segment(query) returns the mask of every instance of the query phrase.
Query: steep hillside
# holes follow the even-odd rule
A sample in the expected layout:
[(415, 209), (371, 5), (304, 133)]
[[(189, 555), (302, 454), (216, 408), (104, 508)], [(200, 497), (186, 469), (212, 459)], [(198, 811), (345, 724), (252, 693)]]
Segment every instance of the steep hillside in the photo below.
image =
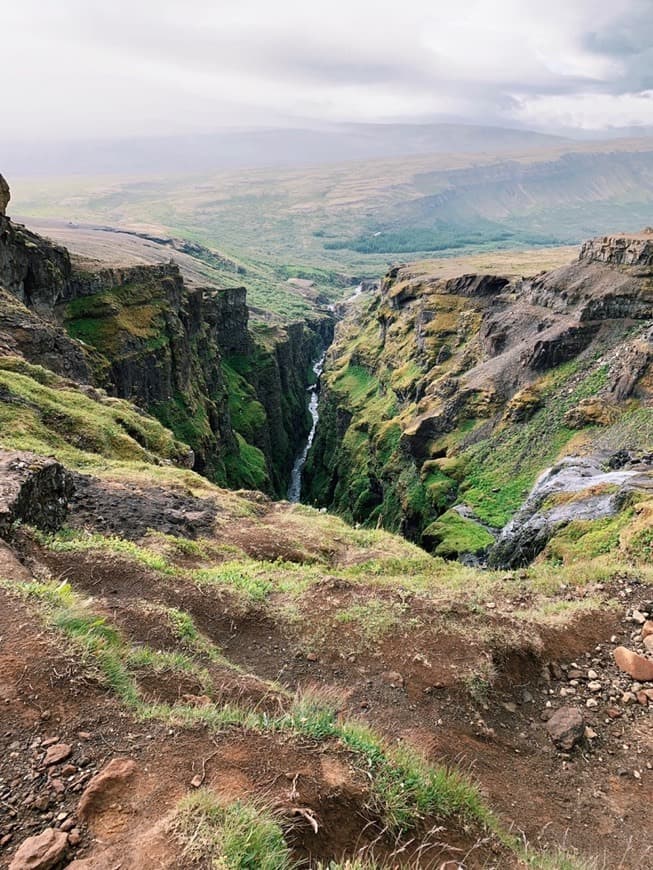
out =
[[(448, 556), (492, 554), (499, 564), (526, 563), (544, 548), (553, 530), (572, 521), (610, 516), (650, 487), (649, 455), (653, 449), (650, 322), (653, 315), (653, 233), (601, 239), (585, 244), (576, 263), (529, 279), (510, 279), (497, 275), (462, 275), (456, 278), (432, 277), (418, 265), (391, 269), (377, 294), (359, 303), (340, 326), (329, 355), (322, 389), (321, 420), (307, 470), (308, 501), (335, 509), (351, 521), (397, 530), (436, 553)], [(531, 513), (539, 515), (529, 526), (521, 515), (521, 538), (503, 536), (497, 549), (493, 542), (523, 502), (542, 471), (564, 458), (565, 468), (578, 459), (563, 487), (563, 475), (530, 502)], [(587, 502), (589, 487), (606, 495), (590, 508)], [(606, 475), (601, 468), (606, 465), (622, 474)], [(574, 522), (568, 536), (583, 536)], [(546, 521), (538, 508), (552, 509)], [(618, 533), (620, 519), (606, 536)], [(562, 510), (563, 502), (574, 502), (575, 507)]]
[[(217, 482), (284, 494), (293, 460), (311, 424), (304, 397), (312, 363), (332, 335), (330, 317), (317, 314), (303, 322), (249, 329), (245, 288), (188, 287), (175, 263), (143, 266), (107, 266), (95, 261), (72, 259), (66, 250), (46, 240), (0, 216), (0, 285), (9, 291), (1, 314), (13, 328), (6, 337), (7, 347), (16, 342), (18, 323), (33, 325), (31, 353), (22, 339), (25, 359), (51, 364), (55, 371), (137, 403), (170, 428), (194, 452), (193, 467)], [(52, 345), (46, 358), (44, 341)]]

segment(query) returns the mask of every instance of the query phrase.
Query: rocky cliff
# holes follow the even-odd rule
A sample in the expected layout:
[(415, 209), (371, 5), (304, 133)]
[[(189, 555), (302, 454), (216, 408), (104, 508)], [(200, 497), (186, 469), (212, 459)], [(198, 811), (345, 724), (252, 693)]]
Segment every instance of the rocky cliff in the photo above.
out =
[[(322, 395), (322, 415), (306, 476), (310, 500), (335, 509), (353, 521), (395, 529), (441, 555), (487, 554), (500, 530), (523, 502), (539, 474), (560, 457), (577, 451), (596, 454), (601, 463), (623, 447), (630, 451), (629, 462), (653, 450), (650, 424), (653, 297), (650, 236), (645, 233), (631, 238), (620, 236), (586, 242), (576, 263), (529, 279), (486, 275), (466, 275), (446, 280), (434, 278), (419, 264), (391, 269), (374, 298), (359, 304), (341, 324), (327, 362)], [(524, 560), (546, 545), (546, 534)]]
[[(175, 263), (124, 267), (72, 260), (67, 250), (8, 220), (3, 209), (0, 219), (0, 335), (0, 348), (6, 353), (20, 353), (25, 359), (84, 383), (92, 383), (151, 412), (195, 451), (194, 468), (219, 483), (283, 494), (293, 459), (310, 426), (305, 397), (311, 362), (329, 336), (329, 317), (278, 327), (260, 336), (249, 331), (245, 288), (187, 287)], [(3, 180), (2, 204), (8, 203), (8, 189)], [(225, 359), (237, 360), (238, 373)]]

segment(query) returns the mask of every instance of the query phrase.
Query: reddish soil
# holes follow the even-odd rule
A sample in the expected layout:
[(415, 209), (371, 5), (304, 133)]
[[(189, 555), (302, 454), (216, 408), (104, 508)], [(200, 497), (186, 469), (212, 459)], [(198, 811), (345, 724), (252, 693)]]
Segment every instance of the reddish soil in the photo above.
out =
[[(653, 745), (652, 705), (622, 705), (614, 719), (608, 715), (610, 686), (627, 689), (630, 681), (618, 672), (610, 654), (616, 643), (632, 643), (633, 625), (626, 618), (629, 607), (641, 606), (646, 592), (631, 579), (617, 580), (609, 593), (621, 599), (620, 610), (586, 614), (562, 630), (527, 625), (511, 647), (485, 638), (503, 636), (509, 615), (485, 614), (481, 619), (470, 611), (434, 612), (428, 600), (413, 596), (401, 621), (381, 642), (363, 644), (351, 625), (332, 619), (337, 610), (379, 594), (330, 576), (312, 589), (302, 617), (325, 629), (308, 649), (301, 625), (254, 606), (247, 608), (231, 594), (162, 575), (107, 552), (54, 553), (40, 548), (24, 536), (18, 541), (27, 567), (67, 579), (78, 592), (90, 595), (132, 644), (167, 650), (179, 647), (165, 615), (147, 606), (153, 602), (188, 611), (197, 625), (246, 676), (207, 660), (216, 700), (232, 701), (276, 713), (287, 703), (287, 696), (270, 688), (266, 680), (277, 679), (291, 692), (318, 685), (340, 699), (342, 711), (366, 721), (393, 740), (414, 744), (435, 761), (446, 761), (470, 772), (506, 825), (526, 836), (532, 845), (568, 845), (603, 862), (603, 867), (638, 870), (651, 862), (650, 830)], [(0, 798), (9, 815), (0, 822), (6, 865), (19, 841), (73, 810), (86, 781), (112, 757), (128, 755), (138, 762), (138, 774), (118, 805), (84, 829), (77, 854), (97, 857), (93, 867), (114, 867), (128, 854), (131, 867), (179, 867), (179, 856), (164, 824), (195, 774), (204, 772), (206, 784), (228, 798), (259, 796), (280, 807), (298, 857), (308, 862), (349, 854), (380, 836), (374, 854), (387, 857), (393, 850), (366, 808), (366, 780), (340, 749), (284, 736), (230, 731), (211, 737), (201, 729), (178, 730), (133, 720), (74, 657), (66, 654), (29, 607), (0, 591)], [(511, 867), (513, 862), (461, 831), (445, 830), (437, 834), (439, 844), (420, 853), (419, 867), (438, 867), (444, 857), (464, 859), (464, 867)], [(545, 732), (545, 722), (551, 711), (570, 702), (579, 703), (593, 736), (572, 753), (557, 752)], [(201, 701), (204, 690), (194, 677), (147, 672), (139, 683), (146, 697), (172, 703), (188, 695)], [(72, 745), (74, 770), (56, 795), (52, 776), (40, 766), (43, 739), (53, 736)], [(606, 690), (597, 706), (586, 707), (588, 670), (595, 669)], [(7, 550), (1, 550), (0, 576), (29, 576)], [(491, 686), (475, 686), (470, 677), (485, 663), (498, 673)], [(317, 836), (294, 809), (309, 806), (321, 823)]]
[[(395, 850), (366, 808), (367, 778), (352, 766), (349, 755), (336, 747), (281, 735), (245, 733), (233, 729), (211, 736), (203, 729), (172, 729), (155, 722), (139, 722), (120, 709), (114, 697), (102, 688), (74, 656), (63, 653), (55, 635), (42, 631), (38, 617), (30, 607), (0, 589), (0, 691), (0, 798), (6, 810), (0, 822), (0, 866), (7, 867), (16, 847), (28, 836), (75, 818), (76, 804), (90, 778), (114, 757), (128, 757), (137, 761), (137, 774), (86, 825), (76, 824), (82, 839), (69, 849), (68, 859), (80, 859), (79, 866), (107, 870), (121, 866), (145, 870), (185, 866), (167, 826), (177, 801), (188, 791), (194, 775), (204, 776), (204, 784), (226, 799), (257, 797), (276, 807), (298, 858), (308, 861), (331, 858), (378, 840), (375, 853), (383, 857)], [(424, 852), (424, 866), (434, 866), (471, 846), (456, 832), (439, 831), (438, 842)], [(44, 745), (54, 738), (73, 749), (64, 764), (43, 768)], [(296, 808), (309, 807), (320, 824), (317, 835)], [(21, 566), (6, 559), (4, 576), (19, 576)], [(173, 685), (171, 694), (194, 687)]]

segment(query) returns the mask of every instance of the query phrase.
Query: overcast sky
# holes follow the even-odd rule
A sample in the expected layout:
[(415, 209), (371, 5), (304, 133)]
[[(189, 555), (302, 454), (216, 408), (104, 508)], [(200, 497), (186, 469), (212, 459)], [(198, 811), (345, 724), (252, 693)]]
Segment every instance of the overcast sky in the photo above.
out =
[(554, 132), (571, 126), (586, 129), (653, 124), (653, 0), (336, 0), (43, 0), (0, 0), (0, 29), (3, 58), (2, 137), (9, 140), (119, 136), (209, 131), (225, 125), (293, 125), (307, 121), (457, 121), (525, 126)]

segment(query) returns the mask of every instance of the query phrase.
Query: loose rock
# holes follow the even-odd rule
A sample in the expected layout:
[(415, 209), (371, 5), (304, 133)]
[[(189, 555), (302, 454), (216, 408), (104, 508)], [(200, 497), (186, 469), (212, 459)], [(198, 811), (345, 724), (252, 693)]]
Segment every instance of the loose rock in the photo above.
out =
[(653, 662), (622, 646), (615, 648), (613, 654), (618, 667), (624, 672), (630, 675), (633, 679), (644, 682), (653, 681)]
[(553, 714), (546, 724), (546, 729), (554, 744), (560, 749), (567, 751), (571, 750), (584, 736), (585, 726), (582, 715), (577, 709), (569, 707), (562, 707)]
[(62, 859), (68, 845), (68, 835), (64, 832), (55, 830), (47, 827), (41, 834), (31, 837), (24, 841), (16, 853), (10, 865), (8, 870), (48, 870), (58, 864)]
[(68, 758), (72, 752), (72, 747), (68, 744), (58, 743), (49, 747), (43, 762), (45, 766), (51, 766), (60, 763)]
[(97, 774), (91, 779), (78, 804), (77, 817), (83, 820), (90, 816), (98, 804), (102, 803), (108, 792), (112, 791), (116, 786), (126, 781), (135, 773), (137, 765), (132, 759), (122, 758), (114, 758)]

